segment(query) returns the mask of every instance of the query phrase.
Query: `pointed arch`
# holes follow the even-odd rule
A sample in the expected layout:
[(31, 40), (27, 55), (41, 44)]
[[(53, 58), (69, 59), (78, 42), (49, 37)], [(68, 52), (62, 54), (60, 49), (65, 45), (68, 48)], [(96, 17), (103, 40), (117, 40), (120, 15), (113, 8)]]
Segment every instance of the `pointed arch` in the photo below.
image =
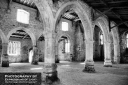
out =
[[(109, 25), (108, 21), (106, 17), (100, 17), (94, 21), (94, 26), (95, 28), (95, 25), (99, 26), (103, 33), (104, 41), (104, 55), (105, 57), (104, 62), (104, 66), (112, 66), (111, 57), (111, 45), (110, 38)], [(94, 32), (94, 29), (93, 30)]]
[(7, 38), (9, 41), (10, 36), (18, 30), (22, 30), (26, 32), (30, 37), (32, 41), (34, 47), (35, 45), (36, 47), (36, 38), (34, 34), (30, 29), (31, 28), (18, 27), (13, 29), (8, 33)]
[[(102, 30), (104, 38), (104, 42), (110, 42), (109, 31), (109, 25), (107, 19), (104, 17), (99, 17), (98, 19), (94, 21), (94, 28), (96, 24), (101, 30)], [(94, 30), (93, 28), (93, 32), (94, 34)]]
[(91, 16), (89, 16), (90, 14), (90, 10), (89, 6), (85, 3), (84, 4), (80, 1), (72, 1), (68, 2), (62, 5), (61, 8), (60, 7), (56, 14), (55, 19), (55, 24), (54, 29), (56, 33), (56, 31), (57, 27), (56, 27), (60, 18), (61, 18), (61, 14), (62, 16), (64, 12), (65, 13), (67, 10), (72, 9), (76, 12), (77, 15), (78, 13), (78, 16), (80, 19), (84, 28), (84, 34), (85, 32), (84, 36), (87, 41), (89, 40), (93, 40), (93, 36), (91, 35), (92, 33), (92, 25)]

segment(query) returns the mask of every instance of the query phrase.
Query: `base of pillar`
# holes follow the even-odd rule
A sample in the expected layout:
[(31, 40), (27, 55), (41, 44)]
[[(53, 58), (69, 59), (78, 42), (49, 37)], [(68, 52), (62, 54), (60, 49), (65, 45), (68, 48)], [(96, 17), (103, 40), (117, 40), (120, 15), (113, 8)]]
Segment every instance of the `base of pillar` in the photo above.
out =
[(32, 62), (32, 65), (38, 65), (38, 62)]
[(2, 61), (2, 67), (9, 67), (9, 62), (7, 61)]
[(55, 82), (58, 82), (59, 81), (57, 69), (56, 71), (57, 67), (57, 65), (55, 64), (45, 64), (44, 66), (44, 70), (42, 76), (42, 80), (44, 83), (51, 84)]
[(95, 73), (94, 62), (92, 61), (85, 61), (85, 69), (84, 67), (83, 72)]
[(112, 67), (112, 63), (111, 60), (105, 60), (104, 65), (104, 67)]
[(58, 55), (55, 55), (55, 63), (59, 63)]

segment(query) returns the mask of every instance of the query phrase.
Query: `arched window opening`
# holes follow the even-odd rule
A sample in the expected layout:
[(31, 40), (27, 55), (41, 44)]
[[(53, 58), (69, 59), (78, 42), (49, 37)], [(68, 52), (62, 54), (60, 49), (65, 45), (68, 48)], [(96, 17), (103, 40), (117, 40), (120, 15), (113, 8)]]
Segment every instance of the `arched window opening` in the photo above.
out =
[(17, 21), (25, 24), (29, 24), (29, 16), (30, 16), (29, 12), (26, 11), (22, 9), (17, 9)]
[(19, 55), (20, 55), (21, 43), (18, 41), (9, 41), (8, 46), (8, 52), (7, 50), (9, 56), (10, 55), (16, 55), (14, 56)]
[(62, 22), (62, 31), (68, 31), (69, 27), (68, 29), (69, 25), (68, 27), (68, 22)]
[(70, 43), (68, 39), (65, 39), (65, 53), (69, 53), (70, 51)]
[(101, 31), (99, 36), (100, 38), (100, 45), (103, 45), (104, 43), (103, 37), (103, 33)]
[(68, 38), (63, 36), (62, 36), (59, 42), (62, 42), (63, 44), (62, 53), (69, 53), (70, 51), (70, 42)]

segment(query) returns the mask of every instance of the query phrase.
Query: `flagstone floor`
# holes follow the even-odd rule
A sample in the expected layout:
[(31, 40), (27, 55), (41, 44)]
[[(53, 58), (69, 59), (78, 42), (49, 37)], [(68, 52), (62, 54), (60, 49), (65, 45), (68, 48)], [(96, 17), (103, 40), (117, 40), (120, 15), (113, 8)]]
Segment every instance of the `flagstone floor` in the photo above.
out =
[[(62, 61), (56, 65), (58, 65), (57, 71), (58, 69), (58, 76), (60, 80), (60, 82), (59, 83), (55, 83), (55, 85), (85, 85), (128, 85), (128, 64), (113, 64), (113, 67), (105, 67), (103, 66), (103, 62), (95, 62), (95, 68), (96, 72), (94, 73), (86, 73), (82, 72), (82, 71), (84, 67), (84, 63), (76, 62), (70, 62)], [(40, 62), (39, 65), (32, 65), (28, 63), (12, 63), (11, 62), (10, 67), (6, 68), (8, 67), (0, 67), (0, 73), (5, 72), (42, 72), (43, 68), (43, 63)], [(42, 85), (44, 85), (43, 83)]]

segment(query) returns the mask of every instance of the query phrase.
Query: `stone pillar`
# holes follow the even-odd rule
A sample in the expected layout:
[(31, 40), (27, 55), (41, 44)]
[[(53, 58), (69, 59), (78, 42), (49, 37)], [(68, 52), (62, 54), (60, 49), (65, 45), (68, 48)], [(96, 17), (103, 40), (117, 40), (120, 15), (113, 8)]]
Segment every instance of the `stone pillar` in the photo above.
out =
[(119, 49), (120, 49), (118, 44), (114, 44), (114, 63), (119, 63)]
[(107, 67), (112, 67), (111, 56), (111, 43), (109, 42), (104, 42), (104, 48), (105, 52), (103, 53), (105, 53), (104, 66)]
[(2, 63), (2, 67), (9, 67), (9, 61), (7, 52), (8, 44), (9, 43), (2, 43), (2, 58), (1, 56), (2, 60), (1, 58), (2, 62), (0, 63)]
[(55, 45), (54, 47), (55, 43), (55, 40), (54, 42), (55, 39), (54, 40), (52, 36), (51, 38), (51, 34), (53, 33), (48, 34), (45, 38), (45, 55), (44, 62), (45, 60), (44, 64), (43, 69), (44, 67), (43, 71), (43, 75), (42, 73), (43, 79), (46, 83), (51, 83), (58, 80), (57, 71), (57, 66), (55, 62)]
[(86, 52), (85, 65), (85, 67), (83, 71), (86, 72), (95, 72), (94, 66), (93, 55), (93, 43), (95, 42), (91, 41), (88, 41), (84, 44), (86, 44), (85, 48), (87, 49), (85, 50)]
[(32, 59), (33, 57), (32, 62), (33, 65), (38, 65), (39, 57), (38, 53), (38, 49), (37, 46), (33, 46), (33, 55)]

